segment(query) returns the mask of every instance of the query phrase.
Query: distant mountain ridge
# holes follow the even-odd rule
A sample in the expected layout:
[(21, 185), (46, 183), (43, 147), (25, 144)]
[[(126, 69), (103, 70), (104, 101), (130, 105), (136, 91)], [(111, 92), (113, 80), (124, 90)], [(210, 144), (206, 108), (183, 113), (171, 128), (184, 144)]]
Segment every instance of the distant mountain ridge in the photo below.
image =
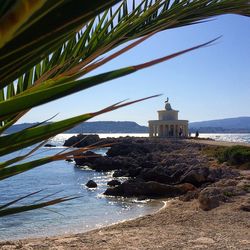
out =
[[(69, 130), (65, 131), (65, 133), (148, 133), (148, 127), (139, 125), (135, 122), (127, 121), (99, 121), (95, 122), (84, 122)], [(7, 133), (13, 133), (33, 126), (39, 123), (24, 123), (22, 124), (18, 124), (11, 127), (5, 132)]]
[[(189, 123), (190, 132), (194, 132), (198, 130), (201, 133), (250, 133), (250, 117), (240, 117), (236, 118), (232, 118), (212, 120), (208, 121), (194, 122)], [(74, 128), (67, 131), (64, 133), (148, 133), (148, 127), (139, 125), (135, 122), (127, 121), (97, 121), (95, 122), (88, 122), (82, 123)], [(18, 124), (11, 127), (5, 132), (9, 133), (13, 133), (21, 130), (39, 124), (37, 123), (24, 123), (22, 124)]]
[(85, 122), (67, 131), (67, 133), (147, 133), (148, 131), (148, 127), (139, 125), (135, 122), (127, 121), (100, 121), (96, 122)]
[(215, 133), (227, 133), (225, 132), (232, 133), (244, 133), (242, 132), (249, 133), (250, 131), (250, 117), (238, 117), (236, 118), (231, 118), (221, 119), (206, 121), (197, 122), (193, 122), (189, 124), (190, 131), (192, 132), (195, 130), (199, 130), (199, 132), (210, 133), (208, 132)]

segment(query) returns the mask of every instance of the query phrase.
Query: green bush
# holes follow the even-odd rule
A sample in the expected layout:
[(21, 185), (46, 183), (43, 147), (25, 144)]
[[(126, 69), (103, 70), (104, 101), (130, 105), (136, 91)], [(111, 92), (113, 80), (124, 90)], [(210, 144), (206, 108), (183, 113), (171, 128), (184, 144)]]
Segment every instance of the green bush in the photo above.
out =
[(227, 148), (222, 152), (221, 151), (219, 155), (218, 153), (218, 158), (219, 162), (227, 162), (230, 164), (235, 165), (250, 164), (250, 147), (242, 146), (236, 145), (238, 146), (234, 146)]

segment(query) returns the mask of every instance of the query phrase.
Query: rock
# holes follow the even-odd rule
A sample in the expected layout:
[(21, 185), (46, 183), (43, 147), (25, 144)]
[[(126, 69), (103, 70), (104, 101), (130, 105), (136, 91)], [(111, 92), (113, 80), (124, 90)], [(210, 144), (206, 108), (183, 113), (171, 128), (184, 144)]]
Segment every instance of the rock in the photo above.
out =
[(152, 169), (149, 169), (145, 168), (140, 171), (140, 173), (139, 177), (146, 181), (153, 181), (162, 183), (167, 184), (168, 184), (172, 183), (173, 179), (168, 173), (166, 168), (165, 168), (161, 166), (157, 166)]
[(196, 186), (196, 187), (200, 187), (207, 183), (213, 183), (218, 181), (224, 178), (230, 179), (236, 177), (238, 174), (234, 171), (228, 168), (210, 168), (206, 166), (205, 166), (195, 165), (197, 166), (192, 166), (186, 170), (184, 174), (180, 177), (180, 183), (184, 183), (187, 182), (192, 184)]
[(120, 185), (117, 187), (107, 188), (105, 192), (103, 193), (104, 195), (113, 196), (123, 196), (123, 192), (121, 188), (119, 187), (122, 185)]
[(89, 180), (86, 185), (88, 188), (96, 188), (97, 187), (97, 183), (95, 181), (91, 180)]
[(104, 157), (97, 159), (93, 165), (94, 169), (98, 171), (107, 171), (121, 169), (126, 169), (133, 165), (133, 159), (131, 159), (124, 157), (116, 156), (118, 157)]
[(131, 197), (135, 196), (140, 197), (140, 196), (153, 197), (163, 197), (167, 198), (174, 197), (181, 195), (185, 193), (191, 189), (193, 189), (193, 186), (189, 184), (188, 186), (184, 184), (181, 184), (176, 186), (168, 185), (152, 181), (146, 182), (139, 180), (128, 180), (121, 184), (120, 186), (107, 189), (104, 194), (106, 195), (117, 196)]
[(250, 212), (250, 200), (248, 200), (248, 201), (242, 204), (241, 203), (240, 210), (248, 212)]
[(234, 179), (223, 179), (219, 181), (214, 184), (214, 186), (219, 187), (235, 186), (237, 185), (239, 181), (238, 181)]
[(207, 187), (201, 191), (198, 197), (199, 205), (199, 206), (202, 210), (206, 211), (210, 210), (219, 206), (221, 201), (225, 201), (226, 199), (226, 198), (222, 193), (222, 192), (219, 188), (213, 187)]
[(73, 159), (69, 158), (68, 158), (64, 160), (68, 162), (73, 162)]
[(248, 193), (250, 193), (250, 181), (246, 179), (244, 179), (238, 182), (240, 183), (237, 184), (237, 188), (238, 187)]
[(115, 177), (128, 177), (129, 175), (128, 171), (126, 170), (115, 170), (112, 176)]
[(98, 154), (95, 153), (91, 151), (88, 151), (79, 155), (75, 155), (74, 158), (74, 162), (75, 160), (76, 165), (81, 166), (87, 165), (87, 166), (91, 167), (94, 162), (95, 162), (97, 158), (102, 158), (102, 155)]
[(121, 185), (121, 182), (117, 180), (112, 180), (108, 182), (107, 181), (107, 185), (113, 187), (113, 186), (117, 186)]
[(187, 193), (179, 198), (180, 200), (186, 202), (190, 201), (194, 199), (197, 199), (199, 195), (199, 192), (197, 191), (188, 191)]
[(197, 191), (197, 188), (193, 185), (189, 183), (185, 183), (181, 184), (175, 186), (179, 188), (180, 188), (183, 194), (189, 192)]
[(240, 175), (235, 171), (230, 168), (222, 167), (224, 168), (210, 168), (209, 170), (209, 174), (208, 178), (207, 178), (209, 182), (216, 182), (222, 179), (231, 179), (236, 177)]
[[(113, 157), (103, 156), (101, 157), (92, 157), (92, 161), (88, 160), (90, 159), (88, 158), (82, 160), (80, 159), (81, 164), (90, 165), (91, 168), (97, 171), (109, 171), (114, 170), (125, 169), (128, 174), (128, 168), (134, 169), (138, 168), (138, 166), (136, 162), (132, 157), (127, 157), (119, 156)], [(90, 163), (92, 164), (86, 164), (86, 162)], [(79, 164), (77, 160), (78, 166)]]
[(106, 154), (110, 157), (119, 156), (127, 156), (131, 154), (137, 154), (135, 155), (141, 154), (145, 154), (150, 152), (149, 147), (148, 149), (148, 144), (144, 144), (134, 143), (132, 141), (130, 142), (121, 142), (118, 144), (113, 145), (107, 152)]
[(208, 167), (204, 167), (194, 166), (196, 167), (192, 167), (185, 172), (184, 175), (182, 175), (180, 179), (180, 183), (190, 183), (198, 187), (202, 185), (204, 183), (208, 181), (209, 172), (209, 168)]
[(44, 147), (56, 147), (56, 145), (50, 144), (45, 144)]
[(139, 175), (142, 169), (141, 167), (131, 167), (128, 169), (128, 173), (129, 177), (135, 177)]
[(85, 147), (96, 143), (100, 141), (100, 139), (98, 135), (90, 135), (78, 134), (77, 136), (73, 136), (68, 139), (65, 141), (63, 146), (71, 147)]
[(247, 192), (243, 189), (239, 187), (235, 186), (229, 186), (221, 188), (221, 192), (222, 192), (224, 196), (229, 197), (236, 196), (245, 195), (246, 193)]

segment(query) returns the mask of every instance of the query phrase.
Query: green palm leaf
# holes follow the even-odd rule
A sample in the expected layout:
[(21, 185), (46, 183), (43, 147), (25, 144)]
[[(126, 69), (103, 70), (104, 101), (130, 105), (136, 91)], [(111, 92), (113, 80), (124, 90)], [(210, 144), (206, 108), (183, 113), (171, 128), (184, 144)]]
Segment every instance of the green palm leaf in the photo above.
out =
[[(152, 96), (134, 101), (125, 103), (121, 103), (113, 105), (97, 112), (85, 114), (71, 118), (45, 125), (31, 128), (18, 132), (8, 135), (0, 137), (0, 156), (4, 155), (23, 148), (32, 145), (41, 141), (46, 140), (75, 126), (80, 123), (101, 114), (138, 102), (151, 98), (159, 96), (157, 95)], [(9, 142), (13, 142), (10, 144)]]
[(175, 53), (162, 58), (151, 61), (140, 65), (123, 68), (118, 70), (112, 71), (91, 77), (85, 78), (81, 80), (75, 81), (71, 81), (57, 84), (54, 82), (51, 87), (47, 85), (39, 87), (37, 91), (29, 92), (25, 95), (23, 92), (21, 96), (17, 96), (6, 101), (0, 102), (0, 119), (4, 119), (6, 116), (11, 115), (16, 113), (45, 103), (62, 97), (99, 84), (130, 74), (142, 69), (164, 61), (171, 59), (175, 57), (199, 48), (209, 45), (217, 39), (212, 40), (203, 44)]
[(63, 197), (55, 199), (48, 201), (43, 202), (29, 205), (22, 206), (18, 206), (2, 209), (0, 209), (0, 217), (24, 212), (36, 209), (38, 209), (53, 205), (71, 200), (78, 198), (79, 197), (70, 197), (66, 196), (68, 197)]
[[(30, 0), (10, 1), (0, 0), (0, 134), (15, 123), (25, 114), (34, 107), (85, 89), (135, 72), (139, 70), (173, 58), (193, 50), (210, 45), (214, 40), (167, 56), (134, 66), (117, 69), (89, 77), (85, 77), (85, 75), (126, 52), (156, 33), (165, 30), (200, 23), (205, 21), (214, 16), (225, 14), (237, 14), (250, 16), (250, 5), (249, 0), (155, 0), (130, 1), (110, 0), (94, 0), (90, 1), (76, 0), (42, 0), (34, 1)], [(45, 140), (99, 114), (116, 109), (135, 102), (125, 103), (118, 103), (98, 112), (85, 114), (61, 121), (49, 124), (42, 124), (13, 134), (0, 136), (0, 155), (4, 155), (34, 144), (39, 143), (39, 145), (25, 154), (0, 163), (0, 179), (4, 179), (53, 161), (71, 157), (76, 151), (69, 152), (21, 163), (42, 145), (41, 141)], [(33, 204), (23, 207), (8, 207), (19, 200), (15, 200), (0, 209), (0, 216), (16, 213), (42, 207), (71, 199), (68, 196), (50, 201)], [(124, 43), (126, 46), (116, 52), (111, 51)]]

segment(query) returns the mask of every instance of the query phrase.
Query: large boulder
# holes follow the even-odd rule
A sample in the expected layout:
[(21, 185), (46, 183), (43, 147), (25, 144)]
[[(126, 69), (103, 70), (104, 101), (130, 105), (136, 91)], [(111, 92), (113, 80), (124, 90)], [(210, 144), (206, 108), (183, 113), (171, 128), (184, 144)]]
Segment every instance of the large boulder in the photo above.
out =
[(235, 177), (239, 175), (237, 172), (229, 168), (212, 168), (207, 166), (201, 165), (195, 165), (197, 166), (192, 166), (186, 170), (182, 176), (180, 178), (180, 183), (184, 183), (187, 182), (199, 187), (206, 183), (213, 183), (225, 178), (230, 179)]
[(95, 134), (95, 135), (78, 134), (77, 136), (73, 136), (68, 139), (65, 141), (63, 146), (70, 147), (85, 147), (96, 143), (100, 141), (100, 140), (99, 136)]
[(209, 181), (208, 177), (210, 172), (209, 173), (209, 168), (205, 166), (206, 167), (194, 166), (194, 167), (192, 166), (182, 175), (180, 179), (180, 183), (190, 183), (196, 186), (197, 187), (201, 186), (202, 184), (207, 182)]
[(160, 183), (153, 181), (146, 182), (138, 180), (128, 180), (121, 184), (120, 186), (107, 189), (104, 194), (106, 195), (117, 196), (131, 197), (135, 196), (139, 197), (143, 196), (150, 197), (163, 197), (167, 198), (174, 197), (181, 195), (196, 188), (193, 185), (189, 184), (183, 184), (174, 186), (172, 185), (168, 185)]
[(200, 192), (198, 198), (199, 206), (202, 210), (207, 211), (215, 208), (219, 206), (221, 201), (226, 201), (226, 197), (223, 194), (222, 190), (218, 188), (214, 187), (207, 187)]

